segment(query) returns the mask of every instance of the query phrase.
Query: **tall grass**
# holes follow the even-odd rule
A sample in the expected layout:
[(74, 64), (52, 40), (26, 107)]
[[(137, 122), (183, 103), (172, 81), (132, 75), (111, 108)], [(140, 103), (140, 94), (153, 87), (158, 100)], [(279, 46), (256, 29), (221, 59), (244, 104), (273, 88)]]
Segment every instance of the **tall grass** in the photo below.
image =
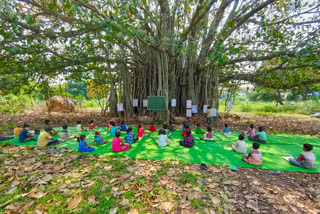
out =
[(243, 112), (260, 113), (258, 114), (265, 113), (279, 113), (296, 114), (309, 115), (318, 112), (320, 112), (320, 102), (318, 101), (303, 101), (299, 102), (288, 102), (283, 105), (275, 105), (275, 103), (265, 102), (256, 102), (252, 103), (252, 102), (236, 104), (235, 103), (233, 111)]

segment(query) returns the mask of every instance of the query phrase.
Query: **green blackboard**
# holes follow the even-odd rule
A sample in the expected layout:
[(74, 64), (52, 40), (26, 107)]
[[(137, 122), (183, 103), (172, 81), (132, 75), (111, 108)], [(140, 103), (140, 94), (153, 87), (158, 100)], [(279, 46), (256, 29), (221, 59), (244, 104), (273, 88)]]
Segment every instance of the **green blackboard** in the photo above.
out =
[(148, 99), (148, 110), (166, 110), (167, 108), (166, 97), (164, 96), (149, 96), (147, 97)]

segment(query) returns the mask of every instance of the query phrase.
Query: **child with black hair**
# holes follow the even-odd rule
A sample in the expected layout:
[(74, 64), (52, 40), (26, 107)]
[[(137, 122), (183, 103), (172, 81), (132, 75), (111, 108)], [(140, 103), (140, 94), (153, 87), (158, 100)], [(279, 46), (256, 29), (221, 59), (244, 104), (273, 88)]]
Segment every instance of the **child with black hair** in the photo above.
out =
[(81, 122), (82, 121), (77, 121), (76, 127), (76, 131), (80, 132), (85, 131), (87, 131), (87, 129), (83, 128)]
[(209, 125), (210, 126), (212, 122), (211, 108), (209, 105), (207, 108), (207, 115), (206, 119), (207, 125)]
[(194, 131), (195, 131), (195, 134), (204, 134), (205, 132), (201, 129), (200, 124), (201, 123), (197, 123), (196, 127)]
[(223, 134), (226, 135), (231, 135), (231, 132), (230, 131), (227, 123), (225, 123), (224, 126)]
[(135, 138), (133, 132), (132, 134), (132, 129), (130, 126), (127, 130), (127, 133), (125, 139), (127, 144), (128, 143), (131, 147), (131, 143), (132, 144), (138, 140), (138, 138)]
[(28, 124), (24, 124), (23, 126), (23, 130), (20, 132), (19, 137), (19, 142), (21, 143), (29, 141), (34, 140), (34, 138), (32, 134), (28, 131), (30, 127), (30, 125)]
[(107, 143), (108, 140), (103, 140), (102, 135), (101, 137), (101, 132), (100, 131), (96, 131), (95, 134), (94, 140), (94, 144), (98, 144), (96, 145), (99, 146)]
[(169, 137), (171, 134), (169, 128), (167, 124), (163, 124), (163, 128), (165, 131), (167, 136)]
[(215, 140), (214, 136), (213, 135), (212, 129), (209, 125), (207, 128), (207, 132), (206, 132), (205, 136), (200, 138), (202, 140), (206, 140), (211, 141)]
[(50, 120), (45, 120), (45, 128), (44, 128), (45, 130), (48, 126), (51, 130), (50, 135), (52, 135), (53, 136), (58, 134), (59, 133), (58, 129), (57, 131), (53, 129), (54, 128), (50, 125), (52, 125)]
[(78, 153), (79, 152), (91, 152), (95, 151), (95, 148), (92, 147), (88, 145), (87, 141), (86, 140), (86, 135), (80, 135), (77, 139), (77, 140), (79, 143)]
[(293, 158), (289, 158), (289, 162), (296, 166), (303, 167), (301, 168), (313, 169), (315, 166), (315, 160), (316, 160), (315, 156), (311, 151), (313, 148), (314, 147), (310, 144), (304, 144), (303, 147), (303, 153), (299, 155), (299, 157), (295, 159)]
[(120, 131), (127, 131), (127, 124), (126, 126), (125, 121), (122, 121), (121, 125), (120, 126)]
[(88, 129), (91, 130), (99, 128), (98, 127), (94, 125), (94, 120), (91, 120), (89, 123)]
[(180, 145), (184, 146), (185, 147), (193, 147), (195, 142), (194, 141), (193, 136), (191, 134), (191, 129), (190, 131), (187, 127), (185, 130), (186, 130), (186, 136), (184, 136), (184, 140), (182, 140), (184, 141), (180, 140)]
[(243, 154), (247, 153), (247, 149), (246, 144), (244, 140), (244, 137), (241, 133), (238, 138), (238, 141), (236, 143), (232, 143), (231, 146), (232, 150), (233, 150), (239, 153), (243, 153)]
[(254, 124), (250, 124), (250, 127), (247, 133), (248, 137), (248, 139), (252, 141), (255, 137), (256, 135), (256, 129), (254, 128)]
[(171, 142), (170, 138), (169, 140), (166, 134), (166, 131), (163, 129), (162, 128), (159, 132), (159, 136), (157, 142), (159, 147), (163, 147), (167, 146), (168, 142)]
[(123, 143), (121, 138), (120, 137), (121, 133), (120, 131), (116, 131), (115, 136), (115, 138), (113, 138), (112, 143), (112, 152), (120, 152), (124, 151), (129, 150), (129, 145)]
[[(184, 138), (187, 134), (187, 131), (190, 130), (189, 127), (189, 125), (188, 124), (184, 124), (184, 129), (182, 133), (182, 135)], [(192, 131), (190, 131), (190, 132), (191, 132)]]
[(149, 128), (149, 131), (151, 132), (155, 132), (158, 130), (156, 130), (154, 122), (153, 122)]
[(53, 139), (51, 134), (50, 134), (52, 131), (50, 127), (48, 125), (45, 129), (45, 131), (40, 134), (37, 141), (37, 146), (39, 147), (43, 147), (57, 144), (61, 142), (61, 141), (57, 139)]
[(170, 120), (169, 123), (169, 128), (170, 132), (174, 132), (175, 130), (174, 124), (172, 120)]
[(149, 133), (145, 133), (144, 128), (142, 123), (139, 123), (138, 127), (137, 136), (137, 137), (141, 137), (149, 135), (147, 134)]
[(252, 146), (253, 150), (251, 150), (247, 155), (246, 153), (242, 159), (244, 161), (252, 165), (262, 165), (262, 153), (258, 150), (260, 146), (258, 143), (253, 143)]
[(63, 125), (62, 128), (63, 129), (60, 134), (60, 137), (62, 141), (64, 141), (70, 139), (76, 138), (80, 136), (75, 134), (70, 134), (68, 129), (68, 125)]
[(37, 140), (38, 142), (38, 138), (40, 134), (40, 130), (38, 129), (36, 129), (33, 136), (36, 142)]
[(261, 126), (259, 127), (258, 128), (258, 133), (257, 131), (256, 136), (251, 140), (259, 143), (266, 143), (267, 141), (267, 137), (266, 132), (265, 132), (263, 127)]
[(110, 131), (110, 135), (113, 136), (115, 136), (117, 130), (118, 131), (119, 130), (117, 126), (116, 127), (116, 123), (112, 121), (111, 123), (112, 127)]

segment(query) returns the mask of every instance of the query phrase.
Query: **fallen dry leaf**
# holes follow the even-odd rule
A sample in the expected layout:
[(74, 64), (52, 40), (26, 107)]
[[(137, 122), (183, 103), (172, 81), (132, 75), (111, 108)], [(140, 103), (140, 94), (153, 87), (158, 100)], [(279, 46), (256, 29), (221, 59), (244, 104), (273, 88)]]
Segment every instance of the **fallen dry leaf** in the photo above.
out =
[(48, 193), (41, 191), (36, 193), (35, 192), (31, 192), (30, 195), (31, 198), (34, 198), (39, 199), (43, 197)]
[(74, 198), (69, 202), (67, 207), (70, 208), (76, 208), (82, 200), (82, 194), (80, 194)]

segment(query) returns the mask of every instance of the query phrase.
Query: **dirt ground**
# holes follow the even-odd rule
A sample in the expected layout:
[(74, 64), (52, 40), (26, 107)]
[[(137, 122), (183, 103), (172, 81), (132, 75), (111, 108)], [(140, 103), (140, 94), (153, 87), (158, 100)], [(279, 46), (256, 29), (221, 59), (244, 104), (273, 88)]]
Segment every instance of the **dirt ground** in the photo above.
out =
[[(243, 114), (219, 113), (219, 120), (214, 120), (212, 124), (213, 130), (221, 131), (226, 123), (229, 125), (231, 131), (243, 131), (248, 129), (249, 124), (253, 123), (257, 126), (264, 126), (267, 133), (278, 132), (285, 132), (293, 134), (301, 134), (318, 135), (320, 131), (320, 118), (313, 118), (309, 116), (298, 116), (294, 115), (290, 116), (263, 116), (248, 114)], [(153, 118), (147, 118), (141, 117), (131, 118), (101, 117), (101, 116), (99, 111), (80, 111), (73, 113), (54, 113), (48, 114), (47, 112), (31, 111), (31, 112), (19, 114), (11, 115), (0, 114), (0, 127), (9, 124), (15, 125), (17, 121), (23, 121), (31, 124), (31, 128), (43, 128), (45, 119), (49, 119), (52, 120), (53, 126), (61, 126), (65, 124), (71, 126), (75, 126), (76, 122), (80, 120), (84, 127), (88, 125), (89, 121), (94, 120), (96, 126), (106, 126), (112, 120), (119, 124), (124, 119), (128, 125), (136, 125), (142, 121), (145, 125), (149, 125)], [(181, 117), (175, 119), (175, 124), (179, 130), (184, 119), (192, 128), (199, 122), (204, 129), (207, 126), (205, 122), (206, 120), (205, 115), (197, 115), (189, 119)], [(162, 128), (161, 124), (156, 124), (157, 128)], [(4, 130), (6, 134), (11, 130)]]
[(210, 165), (208, 170), (201, 170), (198, 164), (192, 164), (174, 161), (159, 161), (130, 159), (125, 157), (115, 158), (88, 155), (85, 159), (79, 159), (79, 155), (63, 148), (53, 151), (41, 150), (31, 147), (14, 146), (2, 144), (0, 148), (0, 177), (0, 213), (12, 214), (19, 213), (113, 213), (128, 213), (132, 214), (143, 213), (206, 213), (210, 214), (221, 213), (284, 213), (304, 213), (317, 214), (320, 210), (320, 175), (294, 172), (284, 172), (278, 175), (273, 175), (267, 170), (240, 168), (236, 171), (232, 171), (223, 166), (219, 167)]

